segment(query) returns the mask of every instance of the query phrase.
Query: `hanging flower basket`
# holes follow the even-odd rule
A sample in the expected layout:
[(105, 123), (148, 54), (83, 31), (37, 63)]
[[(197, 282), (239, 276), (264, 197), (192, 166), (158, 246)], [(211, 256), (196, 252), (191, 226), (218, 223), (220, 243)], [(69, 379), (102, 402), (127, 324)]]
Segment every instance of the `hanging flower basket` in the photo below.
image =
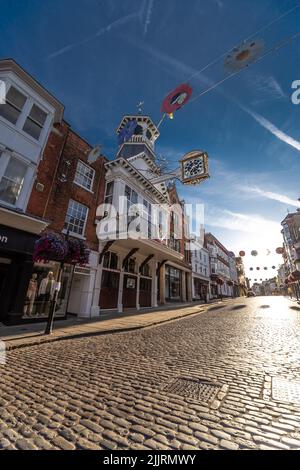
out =
[(68, 252), (68, 244), (62, 236), (58, 234), (52, 233), (46, 233), (41, 236), (35, 243), (34, 249), (33, 260), (35, 262), (64, 261)]
[(89, 251), (83, 241), (75, 239), (71, 239), (69, 240), (68, 241), (68, 251), (64, 261), (67, 263), (72, 264), (79, 264), (81, 265), (88, 264), (89, 260)]

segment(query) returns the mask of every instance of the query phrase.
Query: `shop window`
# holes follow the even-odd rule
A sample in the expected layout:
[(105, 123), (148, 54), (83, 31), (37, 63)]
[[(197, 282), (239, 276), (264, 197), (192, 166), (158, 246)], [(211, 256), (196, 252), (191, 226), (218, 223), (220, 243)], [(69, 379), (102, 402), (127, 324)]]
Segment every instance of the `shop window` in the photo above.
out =
[[(23, 318), (39, 318), (48, 317), (51, 306), (51, 301), (54, 299), (55, 289), (57, 285), (56, 281), (59, 268), (59, 263), (51, 262), (47, 264), (37, 263), (34, 266), (33, 273), (29, 281), (26, 293), (26, 297), (23, 309)], [(71, 283), (72, 271), (72, 267), (69, 265), (65, 265), (63, 270), (60, 290), (59, 290), (55, 313), (55, 316), (64, 316), (66, 312), (68, 297)]]
[(45, 123), (47, 117), (47, 113), (45, 112), (39, 107), (35, 104), (32, 107), (23, 127), (23, 130), (28, 134), (34, 138), (34, 139), (39, 140), (41, 133)]
[(0, 105), (0, 115), (6, 119), (13, 124), (16, 124), (19, 116), (21, 113), (27, 99), (27, 97), (17, 90), (15, 87), (11, 86), (8, 91), (6, 97), (6, 102)]
[(119, 279), (119, 274), (114, 272), (110, 271), (103, 270), (102, 275), (102, 285), (101, 283), (102, 288), (105, 288), (118, 289)]
[(109, 251), (105, 253), (103, 259), (103, 266), (104, 268), (113, 269), (118, 269), (118, 256), (114, 253)]
[(0, 181), (0, 200), (5, 202), (9, 204), (15, 205), (20, 195), (23, 185), (28, 166), (20, 160), (14, 157), (10, 157), (8, 163)]
[(144, 291), (151, 292), (151, 280), (142, 278), (140, 280), (140, 291)]
[(141, 275), (143, 276), (150, 277), (150, 269), (148, 264), (147, 264), (143, 266), (141, 270)]
[(124, 269), (125, 271), (131, 273), (135, 273), (136, 264), (134, 259), (132, 258), (131, 258), (125, 262)]
[(84, 235), (85, 228), (88, 212), (88, 208), (84, 205), (70, 199), (67, 213), (65, 222), (64, 229), (74, 235)]
[(74, 181), (75, 183), (84, 188), (91, 191), (92, 190), (95, 173), (95, 170), (81, 161), (79, 160), (77, 164), (77, 166)]

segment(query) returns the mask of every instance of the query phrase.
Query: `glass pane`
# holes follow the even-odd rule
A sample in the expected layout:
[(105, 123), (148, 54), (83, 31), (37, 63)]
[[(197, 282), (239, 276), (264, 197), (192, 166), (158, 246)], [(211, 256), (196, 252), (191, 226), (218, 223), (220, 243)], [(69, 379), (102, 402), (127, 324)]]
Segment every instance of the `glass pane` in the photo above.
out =
[(47, 117), (47, 113), (42, 110), (36, 105), (34, 104), (32, 107), (30, 114), (30, 116), (31, 118), (42, 126), (43, 126)]
[(2, 116), (6, 119), (13, 124), (16, 124), (20, 111), (19, 111), (9, 104), (8, 103), (6, 104), (0, 104), (0, 115)]
[(37, 140), (39, 139), (42, 129), (42, 128), (28, 117), (25, 122), (23, 129), (26, 133), (30, 135)]
[(15, 106), (20, 110), (22, 110), (27, 98), (15, 88), (11, 86), (9, 90), (8, 89), (7, 98), (6, 96), (7, 101)]
[(5, 178), (4, 176), (0, 182), (0, 200), (14, 205), (16, 202), (20, 193), (21, 187), (22, 186)]
[(14, 181), (20, 184), (23, 180), (27, 169), (27, 165), (26, 165), (22, 162), (19, 160), (14, 158), (10, 158), (10, 159), (5, 172), (4, 175), (6, 178)]

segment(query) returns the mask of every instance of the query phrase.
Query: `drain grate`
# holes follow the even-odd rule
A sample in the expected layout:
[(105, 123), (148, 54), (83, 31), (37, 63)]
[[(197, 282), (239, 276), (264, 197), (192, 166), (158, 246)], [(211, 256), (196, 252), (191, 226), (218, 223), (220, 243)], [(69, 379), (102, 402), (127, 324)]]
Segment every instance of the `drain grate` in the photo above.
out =
[(285, 379), (277, 377), (272, 377), (272, 399), (285, 402), (296, 403), (300, 403), (300, 382), (292, 381)]
[(198, 379), (181, 377), (176, 379), (171, 383), (164, 387), (164, 391), (170, 393), (193, 399), (200, 400), (206, 402), (212, 402), (220, 390), (221, 386), (204, 379)]

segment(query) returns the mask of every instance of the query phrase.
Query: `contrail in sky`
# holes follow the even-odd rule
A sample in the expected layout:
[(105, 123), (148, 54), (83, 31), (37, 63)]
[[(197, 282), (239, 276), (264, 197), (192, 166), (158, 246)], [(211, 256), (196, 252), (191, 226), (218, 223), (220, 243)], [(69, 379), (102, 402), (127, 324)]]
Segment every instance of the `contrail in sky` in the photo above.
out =
[(147, 34), (148, 28), (151, 22), (152, 11), (153, 9), (154, 0), (149, 0), (148, 5), (144, 27), (144, 37)]
[(139, 12), (137, 12), (122, 17), (114, 21), (105, 27), (102, 28), (92, 35), (91, 35), (80, 41), (72, 43), (50, 54), (46, 59), (50, 60), (63, 54), (77, 47), (85, 44), (107, 33), (121, 25), (126, 23), (131, 20), (139, 16)]

